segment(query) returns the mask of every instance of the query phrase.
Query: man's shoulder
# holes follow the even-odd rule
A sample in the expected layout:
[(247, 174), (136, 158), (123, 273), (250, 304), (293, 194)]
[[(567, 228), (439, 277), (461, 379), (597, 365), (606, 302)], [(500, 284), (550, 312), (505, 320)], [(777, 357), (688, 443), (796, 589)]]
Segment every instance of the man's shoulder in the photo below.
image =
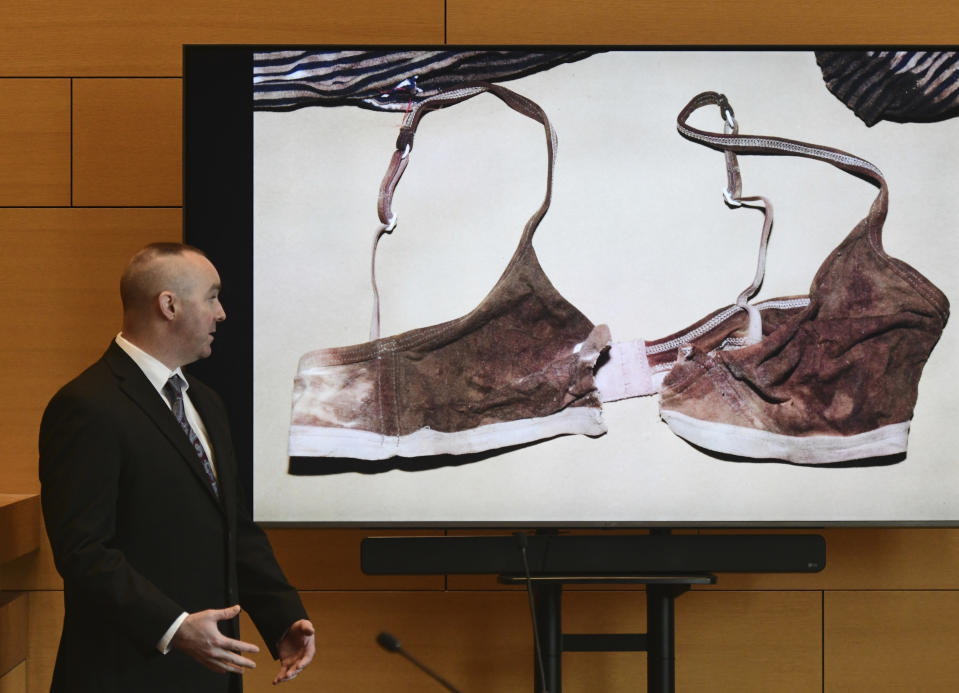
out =
[(124, 368), (122, 351), (118, 350), (119, 356), (112, 349), (108, 349), (106, 353), (59, 389), (53, 396), (48, 404), (47, 409), (59, 404), (84, 404), (88, 406), (95, 406), (98, 402), (105, 403), (114, 399), (119, 393), (119, 386), (120, 374), (116, 371)]
[(57, 394), (80, 392), (86, 390), (95, 391), (115, 384), (116, 380), (107, 362), (107, 355), (105, 354), (98, 359), (61, 387)]
[[(80, 398), (93, 400), (101, 397), (112, 398), (122, 391), (122, 386), (147, 389), (149, 382), (138, 365), (121, 349), (112, 343), (104, 354), (58, 390), (51, 401), (63, 398)], [(190, 398), (198, 396), (222, 404), (221, 398), (215, 390), (194, 376), (183, 372), (190, 385)]]

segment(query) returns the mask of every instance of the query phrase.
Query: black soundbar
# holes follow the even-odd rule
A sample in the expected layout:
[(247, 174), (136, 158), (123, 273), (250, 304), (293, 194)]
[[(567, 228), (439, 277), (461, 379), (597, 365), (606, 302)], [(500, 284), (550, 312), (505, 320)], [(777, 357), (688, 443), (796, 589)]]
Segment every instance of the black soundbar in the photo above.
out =
[[(541, 575), (748, 572), (818, 572), (825, 567), (825, 540), (820, 535), (776, 534), (696, 535), (692, 534), (616, 535), (579, 535), (554, 534), (527, 536), (530, 574)], [(438, 536), (366, 537), (361, 544), (361, 568), (370, 575), (472, 573), (513, 574), (524, 572), (519, 538), (511, 536)]]

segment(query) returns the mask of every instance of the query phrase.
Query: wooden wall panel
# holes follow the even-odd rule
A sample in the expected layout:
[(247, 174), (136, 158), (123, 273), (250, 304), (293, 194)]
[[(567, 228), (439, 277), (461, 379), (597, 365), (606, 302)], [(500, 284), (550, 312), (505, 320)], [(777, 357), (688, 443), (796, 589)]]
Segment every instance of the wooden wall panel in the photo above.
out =
[[(408, 663), (400, 662), (398, 667), (372, 643), (376, 633), (385, 628), (397, 636), (408, 650), (464, 690), (525, 690), (531, 687), (532, 650), (529, 620), (523, 593), (368, 593), (303, 593), (303, 597), (318, 629), (318, 659), (289, 690), (363, 690), (420, 691), (428, 683)], [(792, 691), (821, 691), (821, 595), (817, 593), (687, 593), (677, 601), (677, 686), (679, 690)], [(589, 693), (644, 690), (646, 656), (641, 653), (566, 653), (563, 658), (564, 691)], [(641, 632), (646, 628), (642, 594), (606, 592), (575, 592), (564, 597), (564, 628), (569, 632)], [(247, 674), (247, 690), (264, 692), (276, 670), (251, 624), (244, 619), (244, 638), (261, 646), (257, 669)]]
[(24, 661), (7, 674), (0, 677), (0, 693), (27, 693), (27, 665)]
[[(689, 592), (676, 599), (676, 688), (681, 691), (792, 692), (821, 691), (821, 594), (814, 592), (739, 592), (709, 593)], [(570, 633), (645, 632), (645, 595), (633, 592), (571, 592), (564, 595), (564, 631)], [(589, 693), (600, 690), (611, 693), (644, 690), (646, 678), (646, 655), (642, 653), (567, 653), (563, 655), (564, 691), (571, 693)]]
[(28, 608), (27, 595), (23, 593), (0, 592), (0, 677), (5, 675), (25, 660), (27, 655), (27, 638)]
[[(445, 586), (444, 575), (423, 576), (367, 576), (360, 569), (360, 540), (374, 533), (362, 530), (304, 529), (268, 529), (267, 533), (278, 561), (292, 584), (299, 590), (442, 590)], [(0, 590), (62, 590), (62, 580), (56, 570), (46, 533), (41, 532), (39, 550), (16, 560), (0, 565)], [(397, 531), (390, 534), (419, 534), (414, 531)], [(384, 535), (382, 531), (374, 534)]]
[[(317, 656), (312, 665), (299, 677), (283, 687), (287, 691), (389, 691), (393, 693), (418, 693), (441, 688), (399, 656), (385, 652), (375, 642), (376, 634), (385, 630), (396, 636), (408, 652), (464, 691), (523, 691), (532, 689), (532, 643), (523, 593), (416, 592), (309, 592), (301, 594), (317, 630)], [(270, 682), (278, 669), (244, 613), (241, 628), (243, 638), (260, 646), (262, 652), (254, 658), (258, 667), (245, 675), (245, 692), (258, 693), (270, 690)]]
[(822, 594), (815, 592), (760, 592), (706, 593), (691, 592), (678, 598), (676, 604), (677, 649), (677, 689), (690, 691), (785, 692), (818, 692), (822, 690)]
[[(407, 662), (382, 650), (375, 642), (376, 634), (385, 630), (394, 634), (408, 651), (464, 690), (521, 691), (532, 687), (532, 643), (523, 593), (382, 592), (305, 592), (300, 594), (317, 630), (317, 657), (311, 667), (283, 689), (289, 691), (340, 691), (387, 690), (393, 693), (419, 693), (435, 685)], [(62, 592), (37, 591), (29, 594), (29, 628), (27, 658), (31, 693), (49, 690), (63, 618)], [(245, 691), (251, 693), (274, 690), (270, 684), (278, 669), (246, 613), (241, 614), (241, 637), (260, 646), (260, 653), (252, 657), (258, 667), (245, 675)]]
[(953, 7), (942, 0), (921, 0), (908, 4), (849, 0), (843, 3), (819, 0), (802, 3), (771, 3), (760, 0), (744, 0), (730, 10), (705, 1), (674, 3), (652, 0), (602, 0), (591, 2), (576, 0), (531, 0), (523, 3), (510, 0), (447, 0), (447, 38), (450, 43), (654, 45), (700, 44), (733, 46), (747, 44), (759, 45), (885, 43), (950, 44), (956, 39)]
[(0, 205), (32, 206), (65, 205), (70, 204), (70, 80), (60, 79), (0, 79)]
[(182, 204), (182, 79), (82, 79), (74, 81), (73, 98), (73, 204), (80, 206), (172, 206)]
[(921, 690), (925, 693), (951, 693), (959, 689), (959, 659), (955, 656), (959, 647), (959, 594), (955, 590), (944, 592), (929, 591), (915, 592), (865, 591), (826, 593), (824, 635), (826, 693), (879, 693)]
[(827, 533), (827, 572), (822, 583), (824, 589), (870, 590), (883, 589), (956, 589), (959, 585), (959, 529), (910, 529), (902, 528), (878, 530), (832, 530)]
[[(884, 655), (869, 652), (874, 633), (886, 630), (887, 647), (899, 649), (897, 667), (905, 668), (916, 657), (922, 660), (911, 674), (924, 683), (927, 669), (935, 682), (944, 664), (949, 673), (959, 613), (959, 595), (955, 592), (830, 592), (826, 594), (827, 639), (823, 649), (820, 637), (821, 592), (691, 592), (677, 599), (677, 642), (682, 686), (691, 690), (821, 690), (812, 680), (819, 675), (822, 652), (837, 657), (827, 683), (849, 667), (869, 666), (867, 659)], [(367, 646), (356, 632), (390, 628), (409, 645), (407, 635), (425, 627), (417, 615), (424, 600), (444, 599), (443, 595), (469, 594), (471, 603), (487, 605), (475, 608), (489, 611), (487, 627), (492, 637), (510, 627), (529, 639), (528, 616), (523, 592), (506, 593), (515, 613), (497, 613), (495, 605), (502, 604), (503, 592), (388, 592), (367, 590), (352, 592), (307, 592), (303, 595), (314, 622), (324, 630), (326, 638), (347, 637), (351, 642), (341, 644), (332, 681), (346, 685), (350, 671), (345, 652)], [(565, 629), (570, 632), (632, 632), (644, 630), (644, 596), (637, 592), (570, 592), (564, 596)], [(636, 690), (618, 687), (630, 681), (642, 689), (636, 677), (645, 675), (643, 655), (619, 654), (568, 654), (563, 657), (568, 691), (592, 691), (588, 683), (604, 682), (603, 690)], [(61, 610), (61, 592), (31, 592), (31, 612), (40, 624), (54, 623), (43, 632), (55, 643)], [(292, 543), (270, 531), (280, 557), (289, 556), (289, 550), (320, 530), (281, 530), (304, 534)], [(843, 674), (833, 691), (873, 690), (868, 688), (844, 688), (853, 677)], [(844, 604), (847, 595), (866, 595), (867, 603)], [(31, 650), (52, 658), (33, 634)], [(922, 638), (913, 638), (906, 627), (912, 619), (912, 627), (927, 631)], [(863, 536), (898, 530), (861, 530)], [(889, 612), (887, 603), (903, 599), (907, 600)], [(372, 615), (382, 615), (385, 625), (371, 623)], [(420, 646), (431, 652), (434, 643), (428, 640)], [(929, 648), (929, 643), (946, 637), (944, 643)], [(708, 685), (712, 681), (726, 682), (719, 689)], [(328, 545), (334, 555), (340, 538)], [(355, 616), (367, 624), (359, 627), (352, 623)], [(472, 620), (454, 627), (474, 628)], [(746, 688), (737, 688), (733, 681), (745, 681)], [(859, 632), (858, 641), (850, 636), (849, 631)], [(915, 690), (895, 687), (881, 690)], [(864, 621), (862, 615), (877, 612)], [(530, 646), (524, 639), (519, 647)]]
[(164, 3), (130, 2), (126, 0), (92, 0), (80, 6), (69, 0), (26, 0), (5, 4), (0, 29), (0, 76), (180, 76), (183, 44), (212, 43), (302, 44), (307, 43), (365, 44), (373, 43), (400, 44), (443, 43), (443, 0), (354, 0), (348, 3), (322, 3), (305, 0), (280, 0), (267, 4), (253, 0), (172, 0)]
[[(563, 628), (565, 633), (643, 633), (646, 629), (645, 595), (641, 592), (570, 592), (563, 594)], [(593, 691), (607, 691), (611, 693), (646, 690), (646, 665), (647, 657), (645, 653), (565, 653), (562, 658), (563, 680), (563, 691), (570, 693), (589, 693)], [(530, 619), (527, 610), (526, 637), (531, 637)]]
[(4, 444), (2, 491), (12, 493), (36, 493), (39, 489), (36, 464), (38, 423), (43, 409), (55, 390), (100, 356), (120, 327), (119, 276), (131, 254), (147, 243), (158, 240), (178, 240), (181, 236), (181, 211), (177, 209), (32, 209), (0, 209), (0, 292), (5, 299), (0, 307), (0, 321), (4, 326), (4, 339), (0, 345), (0, 380), (6, 385), (0, 393), (0, 439)]

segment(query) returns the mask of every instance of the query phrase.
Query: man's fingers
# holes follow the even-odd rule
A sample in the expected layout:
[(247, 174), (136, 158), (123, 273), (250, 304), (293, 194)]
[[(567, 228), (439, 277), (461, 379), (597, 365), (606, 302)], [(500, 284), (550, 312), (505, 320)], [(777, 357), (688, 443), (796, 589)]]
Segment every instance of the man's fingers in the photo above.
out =
[(213, 671), (243, 674), (245, 669), (251, 669), (257, 667), (255, 662), (230, 651), (222, 649), (218, 649), (209, 653), (208, 657), (200, 661), (207, 667)]
[(222, 658), (211, 655), (207, 658), (202, 658), (198, 659), (199, 663), (211, 671), (218, 673), (233, 673), (242, 674), (244, 670), (241, 667), (231, 663)]
[(312, 660), (312, 653), (307, 652), (292, 661), (284, 660), (277, 675), (273, 681), (273, 685), (290, 680), (299, 675)]
[(219, 657), (220, 661), (228, 665), (232, 665), (238, 667), (249, 668), (251, 669), (256, 667), (256, 663), (253, 661), (234, 652), (223, 650)]
[(310, 621), (306, 620), (302, 620), (295, 622), (294, 627), (304, 636), (311, 636), (315, 634), (315, 630), (313, 625)]
[(272, 682), (274, 685), (288, 681), (299, 675), (303, 669), (300, 668), (292, 667), (288, 669), (281, 669), (277, 676)]
[(219, 673), (228, 673), (243, 674), (243, 669), (237, 666), (224, 662), (217, 661), (215, 665), (211, 668)]
[(292, 663), (282, 662), (280, 668), (276, 676), (273, 681), (274, 685), (288, 680), (297, 674), (298, 672), (296, 665)]
[(211, 609), (188, 615), (174, 636), (172, 644), (186, 654), (212, 670), (219, 672), (243, 673), (245, 669), (255, 668), (256, 662), (242, 655), (259, 653), (258, 645), (227, 637), (219, 631), (216, 622), (234, 618), (240, 611), (238, 604), (224, 609)]
[(217, 644), (225, 650), (236, 652), (256, 653), (260, 652), (258, 646), (254, 644), (225, 637)]
[(229, 620), (234, 618), (240, 613), (240, 607), (238, 604), (227, 608), (218, 610), (210, 610), (216, 621)]

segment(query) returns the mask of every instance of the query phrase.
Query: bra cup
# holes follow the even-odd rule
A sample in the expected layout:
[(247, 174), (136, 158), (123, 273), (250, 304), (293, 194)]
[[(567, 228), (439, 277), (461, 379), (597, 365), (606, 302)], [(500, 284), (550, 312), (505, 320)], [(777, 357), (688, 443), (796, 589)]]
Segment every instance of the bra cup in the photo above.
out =
[(497, 283), (491, 294), (460, 324), (445, 330), (450, 339), (429, 340), (420, 346), (395, 352), (399, 427), (393, 435), (407, 435), (423, 427), (449, 432), (505, 421), (535, 418), (572, 406), (599, 406), (592, 380), (592, 367), (608, 340), (593, 344), (590, 339), (595, 326), (556, 291), (539, 265), (531, 246)]
[[(690, 441), (716, 451), (752, 457), (777, 457), (805, 463), (826, 463), (906, 451), (902, 428), (911, 419), (922, 369), (938, 339), (948, 316), (948, 304), (941, 292), (909, 266), (886, 255), (878, 245), (880, 221), (871, 216), (861, 222), (824, 261), (810, 288), (810, 305), (752, 346), (710, 354), (695, 350), (677, 364), (663, 382), (661, 402), (662, 417), (675, 428), (683, 428)], [(755, 431), (754, 443), (717, 443), (713, 424)], [(834, 439), (821, 450), (800, 451), (803, 437), (839, 437), (857, 441), (848, 449)], [(892, 426), (897, 432), (896, 441), (854, 450), (864, 436), (871, 436)], [(772, 440), (769, 453), (764, 443)]]
[[(686, 351), (663, 381), (659, 413), (675, 433), (703, 449), (747, 458), (784, 460), (802, 464), (824, 464), (904, 454), (921, 372), (948, 319), (948, 302), (943, 293), (907, 264), (886, 254), (882, 247), (882, 228), (888, 208), (888, 191), (882, 172), (869, 162), (841, 150), (775, 137), (743, 135), (728, 124), (732, 111), (724, 95), (706, 91), (691, 100), (676, 119), (681, 135), (725, 152), (730, 182), (739, 183), (734, 154), (771, 154), (808, 157), (823, 161), (874, 184), (880, 189), (866, 216), (823, 262), (811, 285), (808, 305), (766, 330), (760, 342), (735, 350), (705, 352), (694, 347)], [(686, 123), (693, 110), (716, 104), (728, 123), (722, 134), (693, 129)]]

